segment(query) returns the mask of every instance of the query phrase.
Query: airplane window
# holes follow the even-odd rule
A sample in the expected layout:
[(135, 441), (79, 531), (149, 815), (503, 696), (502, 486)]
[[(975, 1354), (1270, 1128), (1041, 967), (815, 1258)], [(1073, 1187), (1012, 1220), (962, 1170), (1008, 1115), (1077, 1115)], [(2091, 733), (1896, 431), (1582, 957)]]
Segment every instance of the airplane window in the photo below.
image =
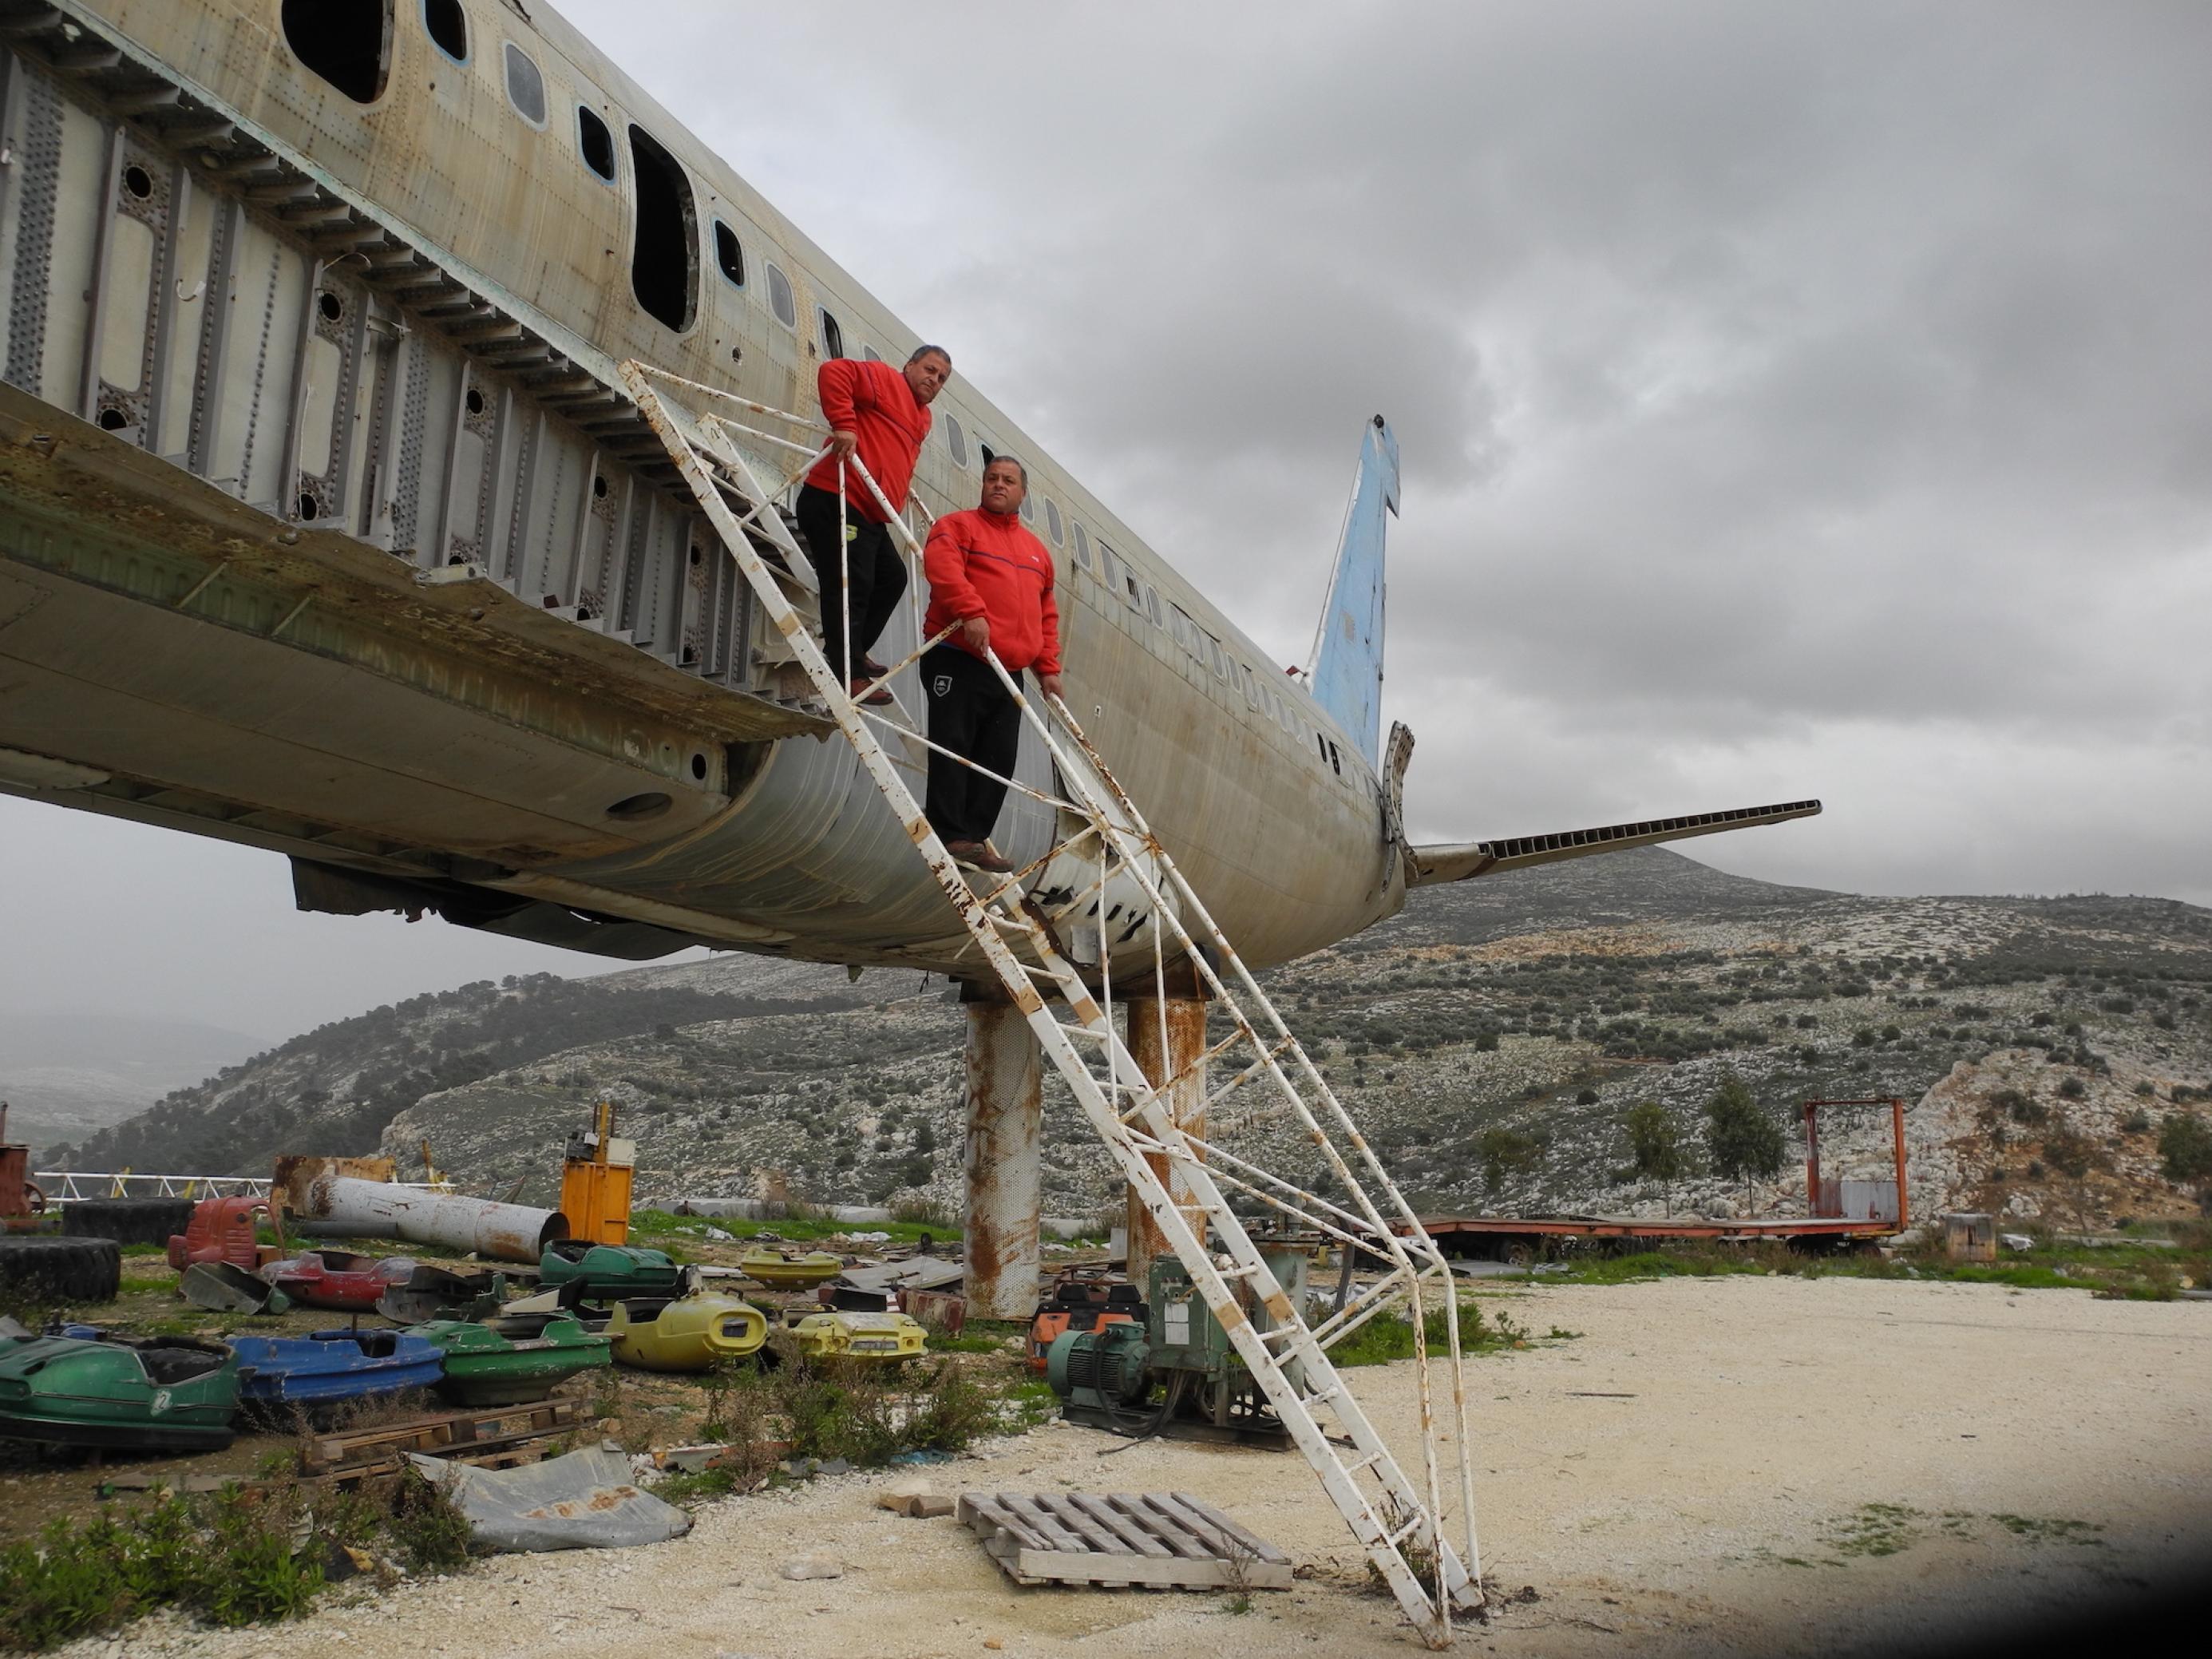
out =
[(1035, 498), (1025, 491), (1019, 509), (1021, 516), (1025, 522), (1034, 525), (1036, 519)]
[(787, 327), (795, 330), (797, 319), (795, 300), (789, 280), (778, 266), (772, 262), (767, 265), (769, 298), (772, 311), (777, 319)]
[(546, 120), (546, 93), (542, 74), (535, 61), (514, 41), (505, 43), (506, 85), (510, 100), (518, 113), (530, 125), (543, 128)]
[(579, 153), (591, 172), (605, 182), (611, 184), (616, 181), (617, 169), (613, 139), (606, 123), (594, 112), (580, 105), (577, 110)]
[(744, 267), (742, 248), (735, 232), (725, 222), (718, 219), (713, 223), (716, 264), (720, 273), (733, 286), (742, 287), (744, 283)]
[(424, 29), (438, 49), (457, 63), (466, 63), (469, 54), (465, 15), (459, 0), (422, 0), (422, 15)]
[(846, 355), (841, 328), (836, 318), (824, 308), (817, 308), (821, 326), (822, 355), (825, 360), (842, 359)]
[(1064, 544), (1064, 535), (1061, 518), (1056, 505), (1048, 498), (1045, 507), (1048, 532), (1054, 545)]
[(945, 424), (947, 445), (955, 466), (964, 471), (968, 465), (968, 452), (965, 434), (957, 419), (947, 412), (945, 417)]
[(280, 17), (286, 45), (305, 67), (357, 103), (373, 103), (383, 94), (390, 65), (394, 0), (283, 0)]
[(997, 457), (997, 450), (979, 433), (977, 437), (982, 467), (987, 471), (992, 463)]
[(1115, 552), (1102, 538), (1097, 544), (1099, 556), (1101, 579), (1109, 591), (1117, 593), (1121, 591), (1121, 576)]
[(884, 361), (880, 355), (873, 347), (864, 343), (861, 349), (861, 356), (866, 362), (880, 362)]
[(1079, 524), (1071, 520), (1076, 555), (1078, 563), (1087, 571), (1091, 569), (1092, 563), (1089, 541), (1084, 527)]
[(1333, 771), (1341, 778), (1342, 771), (1339, 750), (1334, 741), (1329, 741), (1327, 745), (1328, 757)]
[(1328, 760), (1328, 747), (1326, 740), (1320, 733), (1316, 732), (1317, 750), (1322, 763), (1326, 763)]
[(1122, 596), (1130, 607), (1140, 614), (1144, 612), (1143, 586), (1136, 574), (1124, 562), (1122, 569)]
[(667, 149), (635, 124), (629, 131), (637, 194), (632, 265), (633, 291), (641, 308), (670, 329), (682, 331), (694, 322), (697, 296), (697, 239), (694, 202), (690, 181), (680, 162)]

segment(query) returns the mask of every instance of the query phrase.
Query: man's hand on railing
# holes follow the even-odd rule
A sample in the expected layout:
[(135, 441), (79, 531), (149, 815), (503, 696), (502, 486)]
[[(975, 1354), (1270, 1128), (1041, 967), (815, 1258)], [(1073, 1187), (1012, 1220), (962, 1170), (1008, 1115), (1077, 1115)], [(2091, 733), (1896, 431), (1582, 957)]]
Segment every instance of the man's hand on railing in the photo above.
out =
[(841, 459), (848, 459), (855, 453), (857, 447), (857, 433), (848, 430), (838, 430), (831, 432), (826, 452)]
[(1039, 676), (1039, 688), (1047, 700), (1058, 701), (1063, 697), (1062, 677), (1057, 673)]
[(972, 653), (980, 656), (986, 655), (989, 650), (990, 632), (988, 619), (981, 615), (963, 619), (959, 625), (958, 630), (961, 640)]

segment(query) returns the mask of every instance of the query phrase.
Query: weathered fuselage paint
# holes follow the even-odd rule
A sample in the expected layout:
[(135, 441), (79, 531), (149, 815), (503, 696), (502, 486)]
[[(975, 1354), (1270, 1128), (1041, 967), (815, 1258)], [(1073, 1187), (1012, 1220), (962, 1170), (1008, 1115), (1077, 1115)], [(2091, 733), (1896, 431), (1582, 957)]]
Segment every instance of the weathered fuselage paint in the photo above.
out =
[[(441, 51), (416, 0), (391, 3), (374, 95), (361, 101), (298, 57), (279, 0), (1, 0), (0, 319), (0, 790), (280, 850), (323, 868), (484, 898), (489, 927), (641, 957), (691, 940), (826, 960), (957, 968), (964, 935), (853, 755), (790, 704), (793, 668), (620, 392), (616, 366), (630, 357), (804, 413), (834, 321), (844, 351), (901, 360), (920, 340), (549, 8), (465, 0), (465, 61)], [(1356, 932), (1402, 903), (1405, 866), (1387, 794), (1347, 734), (1192, 586), (963, 379), (955, 378), (916, 476), (916, 496), (935, 513), (973, 503), (984, 445), (1029, 463), (1036, 532), (1054, 548), (1066, 626), (1070, 702), (1229, 935), (1255, 966), (1291, 958)], [(681, 167), (687, 321), (672, 328), (644, 308), (631, 275), (653, 145)], [(1048, 817), (1017, 797), (998, 839), (1019, 860), (1045, 850)], [(540, 82), (538, 119), (516, 106), (507, 66), (520, 52)], [(583, 139), (602, 123), (614, 179), (595, 173)], [(905, 654), (912, 613), (896, 619), (878, 655)], [(377, 0), (335, 0), (307, 14), (377, 13)], [(724, 275), (725, 230), (743, 256), (742, 283)], [(1018, 773), (1042, 785), (1049, 766), (1030, 747)], [(895, 688), (918, 709), (912, 671)]]

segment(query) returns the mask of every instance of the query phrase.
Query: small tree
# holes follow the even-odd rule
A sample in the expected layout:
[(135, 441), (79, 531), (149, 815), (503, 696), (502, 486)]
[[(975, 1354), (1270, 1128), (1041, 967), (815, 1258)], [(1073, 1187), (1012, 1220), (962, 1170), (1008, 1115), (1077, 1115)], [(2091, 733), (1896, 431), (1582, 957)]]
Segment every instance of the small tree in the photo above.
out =
[(2164, 1169), (2168, 1179), (2180, 1185), (2212, 1177), (2212, 1127), (2194, 1115), (2177, 1113), (2165, 1116), (2160, 1125), (2158, 1143)]
[(1641, 1178), (1661, 1182), (1668, 1213), (1671, 1214), (1671, 1187), (1684, 1171), (1679, 1129), (1671, 1115), (1656, 1101), (1646, 1101), (1632, 1108), (1625, 1115), (1624, 1124), (1629, 1138), (1634, 1171)]
[(1498, 1127), (1484, 1131), (1477, 1146), (1484, 1164), (1486, 1190), (1494, 1194), (1502, 1184), (1509, 1172), (1518, 1173), (1534, 1165), (1540, 1152), (1540, 1145), (1532, 1137), (1510, 1128)]
[(1775, 1177), (1783, 1167), (1784, 1140), (1779, 1126), (1758, 1103), (1748, 1087), (1733, 1070), (1725, 1073), (1719, 1086), (1705, 1106), (1709, 1150), (1713, 1169), (1725, 1179), (1743, 1178), (1746, 1185), (1746, 1209), (1750, 1209), (1753, 1181)]

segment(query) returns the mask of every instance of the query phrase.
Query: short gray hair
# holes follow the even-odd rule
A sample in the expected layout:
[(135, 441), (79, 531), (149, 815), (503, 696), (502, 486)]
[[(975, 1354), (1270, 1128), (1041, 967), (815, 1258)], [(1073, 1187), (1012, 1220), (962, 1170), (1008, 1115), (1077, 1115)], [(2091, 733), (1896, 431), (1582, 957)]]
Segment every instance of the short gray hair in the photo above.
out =
[(934, 355), (944, 358), (949, 368), (952, 361), (950, 352), (940, 345), (925, 343), (917, 347), (906, 362), (910, 364), (926, 356)]
[(987, 473), (991, 466), (1003, 465), (1012, 465), (1016, 469), (1024, 489), (1027, 488), (1027, 476), (1025, 465), (1013, 455), (1006, 453), (996, 453), (992, 456), (986, 465), (984, 470)]

